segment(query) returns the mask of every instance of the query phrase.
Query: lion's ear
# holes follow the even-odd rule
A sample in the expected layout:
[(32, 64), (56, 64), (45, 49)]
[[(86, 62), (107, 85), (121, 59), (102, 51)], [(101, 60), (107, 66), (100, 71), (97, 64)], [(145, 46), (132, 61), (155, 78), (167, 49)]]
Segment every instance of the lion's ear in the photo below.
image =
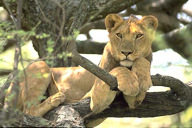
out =
[(118, 15), (114, 14), (110, 14), (108, 15), (107, 15), (105, 19), (105, 23), (106, 29), (107, 29), (109, 33), (114, 29), (121, 23), (123, 22), (123, 18)]
[(149, 28), (156, 30), (158, 26), (158, 22), (157, 18), (151, 15), (147, 16), (144, 16), (140, 21), (141, 23), (145, 25)]

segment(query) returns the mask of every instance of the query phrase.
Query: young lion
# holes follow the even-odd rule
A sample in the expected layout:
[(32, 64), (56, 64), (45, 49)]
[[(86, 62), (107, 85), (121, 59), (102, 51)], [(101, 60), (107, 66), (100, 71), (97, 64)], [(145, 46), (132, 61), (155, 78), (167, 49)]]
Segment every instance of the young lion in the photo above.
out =
[[(130, 16), (129, 20), (124, 20), (119, 16), (115, 14), (111, 14), (106, 17), (105, 22), (106, 27), (109, 33), (110, 40), (105, 47), (103, 55), (99, 66), (105, 70), (109, 72), (117, 78), (118, 84), (118, 88), (124, 95), (124, 97), (130, 107), (130, 108), (134, 108), (144, 100), (145, 93), (152, 84), (150, 76), (150, 63), (152, 58), (152, 54), (151, 45), (154, 38), (155, 31), (157, 27), (157, 19), (152, 16), (148, 16), (144, 17), (140, 20), (133, 16)], [(49, 68), (44, 61), (40, 61), (34, 63), (30, 65), (26, 68), (26, 77), (23, 73), (19, 77), (19, 82), (20, 90), (17, 104), (17, 108), (27, 114), (35, 116), (42, 116), (55, 107), (64, 102), (68, 102), (67, 103), (79, 100), (88, 92), (90, 93), (86, 94), (91, 97), (91, 108), (93, 112), (97, 113), (103, 110), (108, 107), (115, 97), (118, 91), (111, 91), (106, 83), (101, 80), (86, 70), (80, 67), (62, 68)], [(42, 98), (47, 91), (49, 96), (42, 103)], [(12, 83), (9, 88), (7, 93), (6, 98), (10, 95), (10, 91), (13, 85)]]
[[(131, 15), (128, 20), (123, 20), (119, 15), (111, 14), (106, 17), (105, 22), (106, 27), (109, 33), (109, 37), (110, 41), (108, 43), (105, 47), (101, 62), (99, 66), (109, 72), (117, 78), (118, 84), (118, 89), (123, 93), (124, 97), (130, 108), (134, 108), (141, 104), (141, 103), (145, 97), (146, 92), (152, 84), (150, 73), (150, 65), (152, 58), (152, 51), (151, 46), (155, 36), (155, 32), (158, 25), (157, 19), (153, 16), (146, 16), (139, 20), (135, 16)], [(91, 90), (87, 95), (91, 97), (91, 110), (96, 113), (100, 112), (109, 106), (114, 99), (118, 91), (111, 91), (106, 83), (102, 81), (98, 78), (96, 78), (94, 85)]]

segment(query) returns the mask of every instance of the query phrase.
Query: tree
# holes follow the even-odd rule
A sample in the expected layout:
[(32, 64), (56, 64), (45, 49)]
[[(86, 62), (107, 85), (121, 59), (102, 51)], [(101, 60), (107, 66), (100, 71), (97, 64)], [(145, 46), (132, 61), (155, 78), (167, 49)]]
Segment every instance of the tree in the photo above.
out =
[[(87, 33), (93, 26), (103, 28), (104, 24), (102, 19), (109, 13), (118, 13), (124, 10), (127, 10), (119, 15), (126, 16), (133, 14), (147, 15), (151, 14), (156, 16), (159, 21), (159, 32), (162, 35), (158, 35), (153, 47), (154, 50), (158, 50), (166, 47), (170, 47), (191, 62), (192, 51), (190, 48), (191, 40), (190, 35), (192, 32), (192, 23), (177, 18), (177, 14), (182, 12), (192, 17), (191, 12), (181, 9), (183, 4), (188, 0), (169, 0), (165, 1), (151, 0), (104, 0), (59, 0), (61, 1), (53, 0), (4, 0), (0, 2), (0, 6), (4, 7), (12, 18), (11, 23), (15, 25), (11, 29), (16, 30), (12, 38), (7, 39), (7, 44), (4, 46), (9, 46), (11, 42), (16, 43), (16, 49), (20, 50), (20, 43), (25, 40), (32, 40), (34, 48), (38, 52), (40, 59), (46, 60), (50, 66), (56, 67), (59, 66), (69, 66), (73, 62), (82, 66), (103, 80), (110, 85), (111, 89), (116, 89), (117, 85), (116, 78), (93, 64), (88, 60), (82, 57), (79, 53), (88, 52), (80, 49), (87, 46), (92, 47), (104, 47), (103, 44), (94, 43), (89, 40), (85, 42), (80, 42), (76, 43), (75, 39), (79, 32), (82, 33)], [(153, 83), (154, 85), (167, 86), (173, 90), (169, 92), (153, 93), (148, 93), (145, 100), (141, 106), (135, 110), (129, 111), (126, 106), (120, 111), (118, 107), (124, 105), (123, 101), (117, 100), (112, 104), (112, 107), (97, 115), (90, 115), (89, 118), (85, 118), (85, 123), (100, 117), (113, 117), (117, 116), (120, 117), (127, 116), (150, 117), (176, 113), (182, 111), (190, 105), (192, 99), (190, 98), (192, 94), (190, 85), (184, 84), (176, 79), (169, 77), (165, 77), (158, 75), (152, 77)], [(90, 112), (89, 107), (89, 99), (75, 104), (71, 106), (80, 114), (71, 114), (75, 117), (79, 119), (79, 123), (75, 124), (71, 124), (67, 118), (62, 121), (55, 112), (56, 116), (46, 116), (50, 119), (60, 119), (60, 121), (55, 124), (61, 126), (71, 125), (75, 126), (79, 125), (83, 126), (82, 117), (86, 115)], [(46, 126), (52, 122), (44, 119), (39, 119), (22, 114), (19, 114), (19, 120), (22, 121), (24, 126)], [(15, 66), (13, 75), (15, 79), (17, 70), (18, 56), (21, 56), (20, 51), (17, 51), (15, 55)], [(165, 39), (165, 47), (159, 47), (159, 42)], [(58, 111), (70, 107), (71, 105), (66, 105), (61, 107), (57, 108)], [(186, 27), (179, 29), (179, 23), (183, 23)], [(65, 54), (63, 52), (72, 54), (67, 56), (67, 59), (63, 59)], [(9, 86), (7, 82), (1, 90), (2, 91)], [(4, 106), (4, 109), (8, 110), (8, 113), (13, 112), (9, 108)], [(136, 7), (132, 9), (132, 5), (136, 5)], [(101, 53), (101, 51), (94, 51), (97, 53)], [(39, 123), (43, 120), (45, 124)], [(17, 85), (17, 80), (15, 83), (15, 88)], [(18, 126), (19, 122), (14, 124)], [(3, 96), (2, 94), (1, 99), (2, 102)], [(130, 114), (122, 114), (127, 112)]]

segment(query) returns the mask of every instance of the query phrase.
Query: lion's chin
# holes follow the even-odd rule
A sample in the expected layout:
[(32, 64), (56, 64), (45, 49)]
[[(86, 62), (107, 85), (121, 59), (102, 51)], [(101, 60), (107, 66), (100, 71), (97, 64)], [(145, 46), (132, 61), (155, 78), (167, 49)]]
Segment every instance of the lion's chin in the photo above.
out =
[(128, 60), (122, 60), (124, 61), (120, 61), (120, 65), (126, 67), (130, 68), (131, 67), (133, 66), (133, 62)]

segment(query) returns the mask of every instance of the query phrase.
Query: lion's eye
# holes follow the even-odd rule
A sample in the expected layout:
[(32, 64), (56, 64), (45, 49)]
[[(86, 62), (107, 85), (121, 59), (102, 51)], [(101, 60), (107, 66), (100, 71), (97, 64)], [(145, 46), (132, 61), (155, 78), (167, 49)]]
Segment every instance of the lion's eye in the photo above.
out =
[(136, 37), (136, 39), (140, 38), (144, 35), (142, 34), (137, 34)]
[(122, 34), (118, 33), (116, 33), (116, 36), (120, 38), (122, 38)]

